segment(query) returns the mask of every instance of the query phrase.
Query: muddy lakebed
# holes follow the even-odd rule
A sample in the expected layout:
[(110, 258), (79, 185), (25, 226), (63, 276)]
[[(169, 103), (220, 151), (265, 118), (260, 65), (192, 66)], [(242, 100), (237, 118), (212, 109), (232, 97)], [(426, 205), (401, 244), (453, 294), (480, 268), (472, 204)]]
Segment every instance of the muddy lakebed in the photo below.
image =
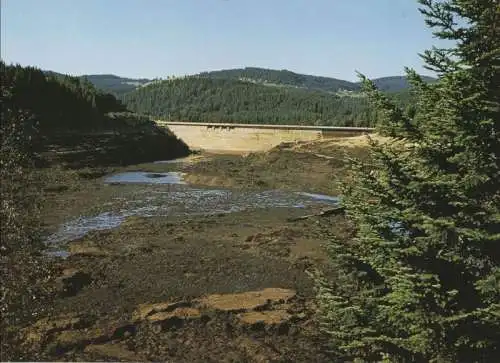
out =
[[(145, 360), (183, 362), (211, 362), (328, 361), (314, 315), (314, 284), (308, 272), (313, 267), (328, 271), (328, 257), (323, 245), (331, 238), (346, 238), (351, 233), (341, 215), (315, 217), (296, 221), (295, 217), (315, 214), (338, 205), (339, 198), (323, 193), (327, 188), (301, 188), (302, 184), (291, 178), (289, 188), (279, 188), (286, 175), (271, 167), (254, 178), (273, 180), (272, 172), (277, 172), (278, 185), (251, 183), (252, 187), (233, 187), (218, 180), (234, 179), (235, 169), (254, 168), (253, 164), (245, 167), (248, 159), (211, 156), (206, 165), (197, 166), (188, 159), (154, 163), (98, 172), (79, 172), (80, 177), (56, 182), (68, 186), (51, 194), (44, 214), (48, 252), (58, 262), (58, 295), (50, 317), (30, 332), (49, 354), (48, 358), (60, 360)], [(315, 175), (303, 173), (308, 186), (313, 185)], [(61, 324), (61, 330), (44, 326)], [(192, 182), (211, 179), (210, 183)], [(319, 166), (304, 160), (305, 165)]]
[[(248, 210), (276, 208), (305, 208), (313, 206), (327, 206), (338, 205), (339, 197), (315, 193), (303, 192), (293, 192), (277, 190), (251, 191), (235, 191), (223, 188), (218, 189), (189, 185), (183, 180), (183, 173), (175, 171), (162, 173), (142, 171), (130, 171), (108, 175), (101, 179), (103, 184), (118, 188), (122, 185), (136, 185), (134, 193), (127, 192), (104, 205), (108, 210), (95, 215), (83, 216), (64, 222), (55, 233), (50, 234), (46, 239), (49, 248), (48, 252), (55, 256), (66, 257), (70, 254), (62, 247), (65, 242), (70, 242), (85, 236), (88, 232), (117, 228), (129, 217), (135, 216), (142, 217), (170, 217), (226, 214)], [(170, 163), (181, 162), (173, 159)]]

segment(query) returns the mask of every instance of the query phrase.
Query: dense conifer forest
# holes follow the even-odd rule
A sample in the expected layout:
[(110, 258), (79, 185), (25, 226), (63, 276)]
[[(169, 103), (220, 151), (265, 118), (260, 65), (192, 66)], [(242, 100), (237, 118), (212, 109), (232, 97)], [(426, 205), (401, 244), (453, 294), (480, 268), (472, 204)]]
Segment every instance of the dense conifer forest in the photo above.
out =
[[(2, 119), (2, 136), (9, 134), (10, 125), (23, 128), (23, 136), (29, 137), (30, 151), (39, 153), (55, 147), (71, 152), (67, 154), (78, 166), (81, 162), (88, 163), (127, 163), (133, 160), (145, 160), (159, 158), (166, 158), (185, 155), (189, 152), (188, 147), (167, 129), (159, 127), (148, 117), (131, 112), (113, 95), (98, 89), (87, 79), (52, 72), (48, 73), (34, 67), (23, 67), (19, 65), (6, 65), (3, 61), (0, 65), (2, 73), (2, 110), (7, 113)], [(100, 148), (104, 151), (99, 155), (94, 151)]]
[(0, 66), (2, 71), (2, 86), (10, 91), (2, 102), (18, 109), (29, 111), (36, 120), (38, 129), (45, 132), (52, 130), (79, 130), (102, 129), (106, 127), (106, 121), (105, 114), (111, 112), (122, 112), (126, 110), (125, 106), (112, 95), (96, 89), (91, 82), (81, 78), (58, 74), (47, 74), (34, 67), (24, 67), (17, 65), (7, 65), (2, 62)]
[[(328, 92), (285, 86), (279, 86), (227, 78), (216, 78), (205, 76), (194, 76), (156, 82), (123, 95), (121, 99), (127, 107), (135, 112), (149, 115), (155, 118), (167, 120), (199, 122), (222, 122), (272, 124), (293, 124), (343, 126), (374, 126), (379, 116), (369, 107), (366, 97), (356, 93), (341, 93), (333, 94)], [(404, 107), (409, 105), (410, 95), (408, 91), (391, 94), (391, 98)]]
[(350, 219), (356, 227), (354, 237), (347, 242), (334, 238), (328, 245), (338, 274), (328, 282), (320, 278), (318, 300), (322, 313), (322, 327), (331, 339), (331, 347), (341, 354), (331, 361), (424, 362), (498, 362), (500, 355), (500, 172), (499, 156), (500, 146), (500, 57), (500, 17), (498, 1), (486, 0), (440, 1), (419, 0), (421, 12), (437, 38), (451, 40), (447, 49), (432, 48), (421, 55), (427, 68), (439, 74), (438, 82), (429, 85), (411, 69), (406, 69), (408, 78), (415, 89), (415, 102), (418, 106), (417, 112), (405, 112), (378, 90), (375, 83), (362, 76), (363, 91), (383, 116), (378, 125), (378, 132), (392, 139), (385, 144), (372, 139), (368, 161), (352, 161), (352, 180), (344, 184), (342, 202)]
[[(167, 120), (201, 122), (224, 122), (352, 126), (374, 126), (379, 116), (369, 108), (366, 98), (362, 95), (359, 83), (332, 78), (295, 73), (288, 70), (277, 70), (254, 67), (238, 68), (206, 72), (186, 77), (150, 80), (145, 78), (138, 79), (126, 78), (113, 75), (86, 75), (72, 78), (86, 85), (92, 84), (100, 92), (112, 94), (121, 100), (132, 111)], [(400, 105), (407, 108), (411, 103), (408, 79), (403, 76), (376, 78), (374, 83)], [(67, 76), (47, 70), (45, 73), (64, 80)], [(424, 82), (432, 82), (436, 80), (430, 77), (423, 77)]]

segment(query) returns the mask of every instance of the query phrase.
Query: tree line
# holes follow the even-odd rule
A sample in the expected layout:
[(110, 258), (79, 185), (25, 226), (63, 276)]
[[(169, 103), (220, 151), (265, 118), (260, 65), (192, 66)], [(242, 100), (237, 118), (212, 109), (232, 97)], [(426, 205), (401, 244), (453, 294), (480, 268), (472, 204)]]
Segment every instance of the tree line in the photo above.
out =
[[(130, 110), (164, 120), (203, 122), (252, 123), (261, 124), (289, 124), (347, 126), (374, 126), (379, 118), (378, 112), (369, 107), (368, 98), (358, 95), (337, 95), (324, 92), (285, 87), (268, 86), (245, 81), (198, 76), (188, 77), (157, 82), (135, 90), (119, 97)], [(399, 104), (409, 108), (410, 98), (408, 91), (390, 96)]]
[(407, 69), (408, 78), (415, 90), (418, 108), (404, 111), (378, 90), (373, 82), (361, 76), (364, 92), (383, 117), (379, 121), (379, 132), (390, 137), (391, 141), (384, 143), (372, 141), (368, 161), (352, 161), (352, 179), (344, 186), (342, 203), (349, 219), (354, 225), (354, 237), (346, 241), (335, 239), (328, 243), (336, 276), (330, 280), (318, 275), (318, 301), (322, 317), (320, 326), (330, 338), (331, 347), (338, 355), (334, 361), (421, 362), (497, 362), (500, 355), (500, 59), (500, 14), (497, 0), (475, 0), (447, 1), (419, 0), (421, 11), (438, 38), (452, 40), (450, 49), (433, 48), (422, 55), (427, 67), (440, 75), (436, 83), (428, 84), (412, 70)]
[(258, 83), (271, 84), (289, 86), (304, 88), (311, 90), (319, 90), (327, 92), (336, 92), (341, 90), (356, 91), (360, 89), (359, 84), (343, 80), (333, 78), (309, 75), (296, 73), (288, 70), (277, 70), (254, 67), (247, 67), (243, 69), (230, 69), (217, 71), (205, 72), (200, 73), (200, 76), (215, 78), (240, 80), (245, 79)]
[[(2, 337), (0, 341), (0, 360), (47, 360), (43, 352), (25, 341), (21, 328), (51, 310), (54, 293), (54, 278), (57, 273), (57, 267), (52, 259), (42, 253), (46, 246), (42, 239), (43, 230), (40, 208), (43, 204), (44, 191), (51, 183), (44, 168), (54, 163), (63, 167), (96, 167), (128, 164), (189, 155), (189, 148), (167, 129), (159, 127), (147, 117), (128, 112), (121, 102), (111, 95), (96, 90), (91, 83), (80, 78), (55, 74), (47, 74), (36, 68), (5, 64), (0, 62), (2, 79), (0, 86), (1, 105), (0, 114), (0, 243), (0, 329)], [(49, 153), (51, 157), (42, 156), (39, 151), (47, 151), (46, 145), (59, 150), (78, 149), (77, 153)]]
[(1, 61), (0, 65), (2, 74), (2, 87), (10, 90), (2, 101), (4, 105), (29, 112), (32, 114), (39, 130), (43, 132), (50, 132), (56, 130), (78, 130), (101, 129), (107, 127), (105, 115), (109, 112), (126, 112), (126, 107), (112, 95), (98, 90), (87, 80), (72, 76), (53, 74), (47, 74), (35, 67), (25, 67), (18, 65), (8, 65)]

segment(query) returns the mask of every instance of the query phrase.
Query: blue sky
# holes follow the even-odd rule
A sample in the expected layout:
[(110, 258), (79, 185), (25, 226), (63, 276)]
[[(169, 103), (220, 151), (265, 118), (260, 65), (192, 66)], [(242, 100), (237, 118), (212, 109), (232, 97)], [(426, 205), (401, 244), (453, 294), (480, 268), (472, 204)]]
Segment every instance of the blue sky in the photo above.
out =
[(113, 73), (121, 76), (150, 78), (190, 74), (211, 70), (251, 66), (279, 69), (356, 81), (355, 69), (372, 78), (403, 74), (403, 66), (414, 67), (417, 71), (427, 74), (417, 54), (437, 43), (417, 9), (418, 3), (414, 0), (1, 0), (1, 57), (7, 63), (18, 63), (75, 75)]

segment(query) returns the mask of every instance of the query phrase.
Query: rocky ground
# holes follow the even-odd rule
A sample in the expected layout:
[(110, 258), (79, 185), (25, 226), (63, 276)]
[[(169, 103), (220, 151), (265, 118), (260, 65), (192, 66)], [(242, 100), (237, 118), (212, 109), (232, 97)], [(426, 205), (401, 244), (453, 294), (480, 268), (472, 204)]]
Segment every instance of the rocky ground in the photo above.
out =
[[(268, 208), (209, 215), (163, 217), (129, 217), (117, 228), (89, 233), (64, 245), (70, 257), (57, 259), (58, 276), (55, 282), (57, 294), (51, 314), (24, 330), (29, 343), (45, 353), (49, 360), (78, 360), (202, 362), (315, 362), (332, 361), (325, 352), (324, 339), (319, 333), (314, 314), (314, 282), (308, 273), (317, 267), (328, 274), (331, 267), (324, 246), (333, 237), (348, 240), (352, 230), (342, 215), (317, 216), (301, 220), (293, 218), (321, 212), (326, 206), (318, 205), (305, 208)], [(207, 186), (230, 187), (234, 190), (264, 190), (275, 189), (312, 192), (336, 195), (339, 189), (334, 182), (344, 180), (348, 174), (343, 153), (365, 157), (367, 144), (358, 140), (347, 147), (339, 142), (282, 145), (269, 152), (242, 156), (201, 154), (190, 157), (181, 163), (143, 164), (118, 168), (89, 168), (70, 171), (55, 168), (50, 171), (51, 181), (45, 192), (47, 200), (44, 216), (47, 232), (55, 231), (60, 223), (80, 215), (97, 213), (118, 197), (141, 192), (142, 185), (103, 185), (101, 178), (106, 173), (127, 170), (145, 170), (150, 172), (183, 171), (188, 182)]]

